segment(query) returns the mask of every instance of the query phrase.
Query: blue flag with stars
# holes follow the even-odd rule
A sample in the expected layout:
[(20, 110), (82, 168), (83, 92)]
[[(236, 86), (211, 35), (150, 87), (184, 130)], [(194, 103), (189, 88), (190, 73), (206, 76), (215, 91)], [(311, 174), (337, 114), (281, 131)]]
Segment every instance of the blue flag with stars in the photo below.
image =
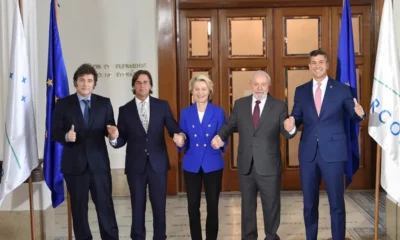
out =
[[(357, 90), (356, 69), (355, 62), (354, 45), (352, 25), (352, 17), (349, 0), (345, 0), (343, 6), (341, 24), (339, 39), (338, 54), (336, 76), (336, 80), (348, 85), (350, 87), (353, 98), (357, 98)], [(347, 143), (348, 159), (345, 163), (344, 171), (346, 178), (346, 189), (351, 183), (354, 175), (359, 167), (360, 158), (358, 141), (359, 131), (359, 127), (358, 123), (353, 121), (346, 115), (344, 119), (346, 135), (347, 135)]]
[[(11, 52), (10, 59), (10, 73), (7, 83), (8, 87), (7, 96), (7, 106), (5, 124), (4, 145), (2, 173), (2, 177), (0, 185), (0, 206), (6, 196), (23, 183), (31, 175), (31, 171), (39, 165), (36, 128), (36, 121), (34, 111), (34, 103), (36, 100), (32, 98), (32, 88), (30, 76), (28, 54), (26, 40), (19, 8), (19, 1), (14, 1), (13, 24)], [(9, 200), (14, 201), (11, 197)]]
[(64, 201), (64, 178), (61, 172), (61, 158), (63, 149), (62, 145), (51, 140), (52, 116), (55, 105), (58, 99), (69, 95), (68, 79), (63, 57), (60, 38), (56, 18), (56, 12), (54, 0), (52, 0), (50, 8), (49, 40), (48, 57), (48, 64), (46, 84), (47, 88), (46, 115), (46, 128), (45, 139), (44, 160), (43, 164), (45, 181), (52, 193), (52, 205), (54, 209)]

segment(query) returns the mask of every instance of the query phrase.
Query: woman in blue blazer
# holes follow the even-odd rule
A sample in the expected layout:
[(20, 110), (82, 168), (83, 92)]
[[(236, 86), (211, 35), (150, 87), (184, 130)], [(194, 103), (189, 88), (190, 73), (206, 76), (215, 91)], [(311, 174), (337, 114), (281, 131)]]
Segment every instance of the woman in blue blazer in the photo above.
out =
[(224, 147), (216, 150), (212, 147), (211, 142), (213, 138), (218, 132), (220, 128), (225, 122), (225, 114), (223, 109), (210, 103), (213, 91), (213, 83), (207, 76), (201, 75), (191, 79), (189, 84), (190, 92), (195, 103), (181, 111), (180, 126), (186, 136), (186, 140), (178, 146), (179, 151), (185, 150), (183, 164), (184, 176), (186, 187), (191, 236), (193, 240), (202, 240), (202, 234), (200, 216), (200, 205), (202, 186), (204, 184), (207, 205), (206, 236), (206, 240), (216, 240), (218, 233), (218, 209), (219, 197), (222, 185), (222, 177), (224, 165), (222, 154), (225, 150)]

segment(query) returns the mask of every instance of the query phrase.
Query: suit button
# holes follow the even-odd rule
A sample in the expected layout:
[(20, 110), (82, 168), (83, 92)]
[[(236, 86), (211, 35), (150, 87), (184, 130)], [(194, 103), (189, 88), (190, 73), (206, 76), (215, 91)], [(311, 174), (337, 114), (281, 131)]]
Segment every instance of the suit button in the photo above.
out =
[(197, 134), (194, 134), (194, 137), (197, 137)]
[(204, 144), (204, 148), (205, 147), (208, 145)]
[(148, 141), (147, 137), (146, 140), (147, 141)]
[(196, 147), (200, 146), (198, 145), (200, 144), (196, 144)]
[(206, 134), (206, 137), (210, 136), (208, 135), (210, 134)]
[(211, 124), (208, 124), (208, 127), (211, 127)]
[(194, 124), (193, 126), (192, 124), (192, 128), (195, 128)]
[(147, 152), (147, 149), (145, 149), (145, 152)]

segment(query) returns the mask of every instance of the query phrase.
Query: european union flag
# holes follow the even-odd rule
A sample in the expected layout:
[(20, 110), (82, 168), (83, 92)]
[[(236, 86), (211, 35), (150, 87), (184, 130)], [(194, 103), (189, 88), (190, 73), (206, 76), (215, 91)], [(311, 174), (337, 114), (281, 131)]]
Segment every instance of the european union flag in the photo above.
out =
[(54, 209), (64, 201), (64, 175), (60, 172), (61, 166), (61, 158), (63, 149), (62, 145), (51, 140), (52, 116), (55, 104), (58, 99), (69, 95), (68, 79), (64, 62), (56, 18), (56, 12), (54, 0), (52, 0), (50, 8), (49, 40), (48, 57), (48, 64), (46, 84), (47, 86), (46, 121), (46, 127), (45, 144), (43, 168), (44, 166), (44, 177), (47, 185), (52, 193), (52, 204)]
[[(345, 0), (343, 5), (341, 25), (339, 37), (338, 57), (337, 62), (336, 80), (341, 82), (350, 86), (353, 97), (357, 99), (357, 89), (356, 72), (355, 61), (354, 46), (352, 26), (352, 18), (349, 0)], [(348, 152), (348, 161), (345, 162), (346, 189), (352, 181), (353, 175), (355, 174), (359, 167), (360, 158), (358, 141), (359, 129), (358, 123), (354, 122), (347, 115), (344, 120), (346, 129)]]

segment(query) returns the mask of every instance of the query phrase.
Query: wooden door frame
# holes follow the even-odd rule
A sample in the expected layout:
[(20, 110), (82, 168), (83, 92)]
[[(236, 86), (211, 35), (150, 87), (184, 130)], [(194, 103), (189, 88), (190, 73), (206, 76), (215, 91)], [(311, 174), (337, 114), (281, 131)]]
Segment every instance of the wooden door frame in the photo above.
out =
[[(159, 97), (168, 101), (171, 107), (172, 112), (175, 118), (179, 117), (180, 108), (178, 104), (178, 96), (179, 90), (177, 70), (178, 65), (177, 50), (177, 32), (176, 17), (178, 14), (178, 9), (219, 8), (241, 8), (274, 7), (322, 6), (342, 6), (343, 0), (330, 0), (329, 2), (318, 0), (254, 0), (250, 1), (240, 0), (227, 0), (222, 2), (217, 0), (157, 0), (156, 11), (157, 19), (158, 55)], [(351, 5), (371, 5), (373, 10), (371, 15), (372, 31), (371, 30), (373, 44), (373, 48), (371, 52), (371, 75), (373, 75), (378, 38), (380, 19), (383, 7), (384, 0), (351, 0)], [(179, 186), (178, 153), (172, 141), (167, 138), (167, 145), (171, 166), (171, 170), (168, 176), (168, 195), (176, 195), (179, 190)], [(376, 148), (375, 142), (371, 140), (371, 156), (375, 156)], [(375, 162), (372, 160), (372, 170), (371, 174), (375, 174)], [(374, 184), (373, 178), (371, 178), (371, 189)]]
[[(158, 51), (158, 75), (159, 97), (161, 99), (167, 100), (171, 108), (174, 117), (178, 120), (178, 94), (177, 61), (176, 23), (176, 0), (157, 0), (156, 10), (157, 18)], [(174, 144), (166, 133), (166, 140), (171, 169), (168, 174), (167, 195), (176, 195), (178, 192), (179, 177), (178, 162), (178, 153)]]

